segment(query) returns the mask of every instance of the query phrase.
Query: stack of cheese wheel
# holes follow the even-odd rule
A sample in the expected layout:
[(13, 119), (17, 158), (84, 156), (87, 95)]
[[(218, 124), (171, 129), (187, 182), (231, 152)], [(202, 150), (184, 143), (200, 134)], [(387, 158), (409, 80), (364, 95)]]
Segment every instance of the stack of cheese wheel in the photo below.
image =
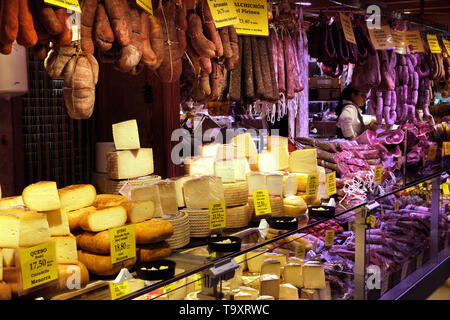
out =
[(223, 183), (224, 195), (226, 206), (226, 228), (239, 228), (247, 226), (249, 222), (249, 218), (248, 193), (248, 186), (247, 181), (236, 181), (238, 182)]
[(196, 238), (207, 237), (212, 234), (210, 227), (210, 216), (209, 209), (184, 209), (180, 211), (187, 215), (189, 220), (190, 236)]
[[(77, 244), (80, 249), (78, 255), (80, 260), (84, 261), (89, 271), (97, 275), (104, 276), (111, 276), (117, 274), (123, 268), (132, 268), (136, 262), (140, 262), (157, 259), (165, 258), (171, 254), (171, 248), (165, 240), (173, 235), (173, 228), (170, 222), (161, 219), (153, 218), (155, 207), (153, 200), (130, 200), (122, 195), (100, 194), (92, 205), (93, 209), (84, 213), (80, 218), (79, 227), (82, 231), (77, 236)], [(135, 228), (136, 257), (124, 261), (116, 264), (111, 264), (111, 248), (110, 229), (133, 223)]]
[(247, 205), (232, 207), (227, 207), (226, 210), (226, 228), (232, 229), (233, 228), (241, 228), (247, 226), (249, 222), (249, 211), (250, 209), (248, 204), (245, 204)]
[(269, 200), (271, 208), (271, 214), (257, 215), (255, 213), (254, 200), (252, 196), (248, 197), (250, 220), (253, 221), (258, 221), (265, 218), (270, 217), (279, 217), (284, 215), (283, 203), (283, 199), (281, 197), (273, 196), (269, 196)]
[(105, 193), (108, 194), (119, 194), (119, 192), (126, 182), (134, 186), (139, 186), (145, 184), (161, 181), (161, 177), (157, 175), (146, 175), (148, 176), (139, 177), (135, 179), (117, 180), (112, 180), (108, 179), (106, 182)]
[(96, 193), (95, 188), (91, 185), (78, 185), (70, 186), (58, 190), (56, 182), (50, 181), (43, 181), (27, 186), (21, 196), (0, 199), (0, 206), (1, 210), (0, 217), (0, 256), (3, 267), (3, 275), (0, 267), (0, 274), (5, 282), (0, 281), (0, 297), (5, 298), (26, 293), (20, 284), (20, 271), (16, 269), (15, 253), (17, 248), (27, 248), (54, 241), (59, 282), (56, 290), (63, 291), (72, 289), (66, 279), (76, 271), (80, 275), (79, 282), (80, 287), (84, 287), (89, 282), (89, 275), (85, 265), (78, 260), (76, 238), (72, 235), (69, 224), (68, 213), (93, 203)]
[(184, 212), (180, 212), (177, 216), (164, 216), (163, 218), (171, 223), (174, 229), (173, 235), (166, 240), (169, 245), (172, 249), (176, 249), (181, 248), (189, 244), (190, 240), (190, 227), (188, 215)]

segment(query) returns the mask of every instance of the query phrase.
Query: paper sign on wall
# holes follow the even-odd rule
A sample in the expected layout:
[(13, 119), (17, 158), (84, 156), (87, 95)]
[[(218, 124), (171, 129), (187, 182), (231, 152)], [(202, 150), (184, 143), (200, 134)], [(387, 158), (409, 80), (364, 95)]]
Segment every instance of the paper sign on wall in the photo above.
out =
[(267, 2), (258, 0), (235, 0), (234, 2), (239, 19), (239, 24), (234, 26), (238, 34), (248, 35), (269, 36)]
[(349, 43), (357, 44), (356, 41), (355, 37), (352, 23), (350, 17), (349, 17), (342, 13), (339, 14), (339, 15), (344, 34), (346, 41), (351, 42)]
[(151, 15), (153, 15), (153, 11), (152, 2), (151, 0), (136, 0), (136, 2), (140, 7), (146, 11)]
[(233, 0), (208, 0), (208, 4), (215, 24), (216, 28), (219, 28), (227, 26), (239, 24), (239, 19), (234, 2)]
[(441, 53), (441, 49), (436, 35), (434, 34), (427, 34), (427, 40), (431, 53)]
[(394, 42), (393, 38), (391, 34), (391, 30), (389, 26), (383, 26), (380, 28), (370, 28), (368, 29), (371, 41), (374, 45), (376, 50), (389, 50), (394, 49)]
[(78, 1), (76, 0), (44, 0), (44, 2), (50, 4), (70, 10), (76, 11), (81, 13), (81, 9)]

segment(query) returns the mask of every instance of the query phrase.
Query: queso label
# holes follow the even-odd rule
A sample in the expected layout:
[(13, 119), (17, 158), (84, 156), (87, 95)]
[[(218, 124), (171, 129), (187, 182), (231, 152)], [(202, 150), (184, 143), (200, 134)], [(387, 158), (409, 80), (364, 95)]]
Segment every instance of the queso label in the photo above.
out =
[(226, 209), (225, 200), (220, 200), (218, 201), (214, 201), (209, 203), (210, 223), (210, 229), (225, 228), (226, 226)]
[(264, 190), (254, 190), (253, 193), (253, 198), (255, 211), (255, 215), (259, 215), (270, 214), (272, 213), (271, 208), (269, 195), (267, 189), (262, 189)]
[(113, 264), (134, 258), (136, 255), (136, 248), (135, 225), (133, 224), (128, 225), (112, 229), (110, 229), (111, 262)]
[(239, 24), (234, 26), (238, 34), (246, 35), (269, 36), (267, 2), (258, 0), (235, 0), (234, 2), (239, 20)]
[(239, 18), (233, 0), (208, 0), (208, 4), (215, 24), (216, 28), (219, 28), (237, 24), (239, 24)]
[(123, 281), (125, 282), (117, 283), (110, 282), (109, 285), (111, 297), (112, 300), (115, 300), (126, 295), (130, 294), (130, 289), (129, 282), (127, 281)]
[(44, 2), (50, 4), (60, 7), (75, 11), (81, 13), (81, 9), (78, 1), (76, 0), (44, 0)]

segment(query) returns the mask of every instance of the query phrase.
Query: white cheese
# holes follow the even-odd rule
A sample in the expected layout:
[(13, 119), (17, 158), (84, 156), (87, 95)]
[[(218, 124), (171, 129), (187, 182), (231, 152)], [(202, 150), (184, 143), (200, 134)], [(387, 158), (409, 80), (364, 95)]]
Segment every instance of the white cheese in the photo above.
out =
[(131, 120), (125, 121), (118, 123), (112, 125), (113, 137), (116, 150), (124, 150), (139, 149), (140, 147), (139, 133), (138, 130), (137, 121), (135, 119)]

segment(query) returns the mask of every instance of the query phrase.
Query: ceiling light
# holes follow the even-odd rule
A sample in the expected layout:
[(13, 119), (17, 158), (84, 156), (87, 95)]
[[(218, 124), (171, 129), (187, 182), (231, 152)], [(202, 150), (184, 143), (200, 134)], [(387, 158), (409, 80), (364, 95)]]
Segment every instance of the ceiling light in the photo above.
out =
[(313, 4), (310, 2), (295, 2), (295, 4), (305, 6), (310, 6)]

